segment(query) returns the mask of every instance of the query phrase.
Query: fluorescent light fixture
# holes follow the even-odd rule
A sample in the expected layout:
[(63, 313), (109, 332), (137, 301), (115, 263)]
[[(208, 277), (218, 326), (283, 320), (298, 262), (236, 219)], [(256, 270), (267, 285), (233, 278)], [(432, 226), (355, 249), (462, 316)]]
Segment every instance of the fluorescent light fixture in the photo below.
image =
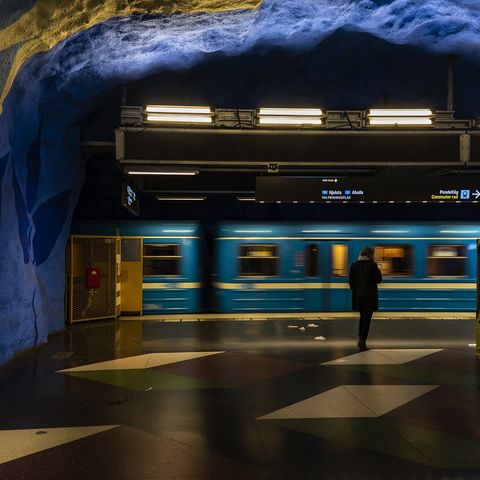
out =
[(322, 116), (324, 112), (320, 109), (314, 108), (260, 108), (258, 112), (261, 116), (314, 116)]
[(409, 233), (409, 230), (372, 230), (372, 233)]
[(190, 115), (174, 114), (170, 115), (166, 114), (147, 114), (146, 120), (150, 122), (176, 123), (189, 123), (212, 124), (212, 117), (208, 116), (196, 115)]
[(432, 125), (432, 121), (430, 118), (422, 117), (369, 117), (369, 124), (374, 126), (383, 125)]
[(234, 230), (235, 233), (272, 233), (272, 231), (270, 230), (247, 230), (241, 229), (243, 230)]
[(479, 232), (479, 230), (441, 230), (440, 233), (444, 233), (461, 234), (474, 234)]
[(323, 123), (322, 119), (323, 113), (322, 109), (314, 108), (260, 108), (258, 111), (258, 125), (288, 125), (292, 126), (311, 125), (322, 125)]
[(373, 116), (375, 117), (379, 116), (386, 117), (417, 117), (432, 116), (433, 114), (432, 110), (428, 109), (369, 109), (369, 116)]
[(470, 343), (469, 342), (468, 347), (475, 348), (476, 347), (476, 343)]
[(242, 201), (255, 202), (255, 197), (246, 197), (238, 196), (236, 197), (237, 201)]
[(369, 125), (376, 126), (414, 125), (421, 126), (425, 126), (432, 125), (433, 121), (432, 120), (433, 112), (429, 109), (370, 109), (368, 114), (369, 120)]
[(206, 106), (187, 106), (153, 105), (147, 105), (144, 110), (147, 122), (172, 123), (205, 124), (213, 124), (213, 112), (211, 108)]
[(323, 123), (321, 118), (312, 117), (290, 116), (265, 116), (263, 117), (259, 117), (259, 124), (262, 125), (322, 125)]
[(164, 228), (163, 233), (193, 233), (193, 230), (189, 229), (165, 229)]
[(132, 164), (124, 167), (126, 172), (127, 173), (133, 175), (176, 175), (189, 176), (198, 175), (199, 172), (198, 168), (192, 167), (187, 167), (171, 165), (148, 165)]
[(176, 106), (154, 105), (148, 105), (144, 108), (147, 113), (170, 114), (174, 113), (179, 114), (205, 114), (207, 115), (212, 113), (211, 107), (197, 106)]
[(126, 173), (133, 175), (175, 175), (192, 176), (196, 175), (199, 173), (192, 172), (170, 171), (171, 172), (165, 171), (157, 171), (159, 172), (151, 171), (147, 171), (140, 169), (136, 170), (130, 170)]
[(322, 229), (324, 230), (302, 230), (302, 233), (339, 233), (342, 231), (340, 230), (326, 230)]
[(163, 201), (202, 201), (206, 199), (206, 197), (204, 196), (155, 196), (156, 200)]

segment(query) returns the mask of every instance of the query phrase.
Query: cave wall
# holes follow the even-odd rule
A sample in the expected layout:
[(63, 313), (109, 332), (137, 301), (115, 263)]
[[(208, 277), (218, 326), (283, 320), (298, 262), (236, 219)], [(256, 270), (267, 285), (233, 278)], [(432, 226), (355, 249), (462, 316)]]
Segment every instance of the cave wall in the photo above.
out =
[[(379, 54), (375, 38), (394, 45), (406, 45), (425, 51), (427, 56), (453, 53), (473, 64), (478, 64), (480, 23), (476, 0), (427, 0), (423, 2), (364, 0), (246, 0), (242, 2), (225, 0), (142, 1), (46, 0), (12, 2), (0, 0), (0, 83), (2, 111), (0, 115), (0, 264), (2, 275), (0, 282), (0, 364), (20, 351), (46, 341), (48, 334), (63, 329), (64, 253), (71, 220), (84, 179), (85, 161), (80, 144), (80, 122), (120, 86), (163, 71), (186, 71), (220, 54), (228, 58), (245, 58), (254, 53), (258, 58), (249, 65), (253, 73), (262, 76), (262, 56), (279, 49), (292, 58), (300, 58), (323, 42), (330, 42), (328, 52), (320, 54), (320, 63), (298, 62), (297, 81), (305, 77), (323, 79), (321, 67), (326, 55), (332, 94), (322, 94), (326, 103), (343, 98), (335, 86), (343, 84), (350, 89), (352, 102), (362, 98), (362, 83), (387, 77), (390, 72), (383, 72), (381, 56), (375, 70), (360, 80), (354, 75), (345, 79), (345, 62), (358, 72), (363, 72), (363, 60)], [(288, 85), (284, 82), (268, 99), (290, 98)], [(358, 33), (366, 34), (373, 39), (358, 50)], [(469, 111), (478, 111), (478, 94), (468, 99)], [(255, 85), (243, 83), (239, 77), (235, 89), (255, 90)], [(235, 97), (223, 93), (222, 103), (234, 105)], [(260, 88), (251, 101), (265, 99)], [(402, 60), (407, 68), (414, 68), (406, 55)], [(473, 82), (466, 68), (465, 85)], [(336, 31), (344, 36), (341, 42), (333, 36)], [(279, 76), (284, 62), (280, 59), (277, 67)], [(195, 88), (200, 91), (208, 86), (199, 84)]]

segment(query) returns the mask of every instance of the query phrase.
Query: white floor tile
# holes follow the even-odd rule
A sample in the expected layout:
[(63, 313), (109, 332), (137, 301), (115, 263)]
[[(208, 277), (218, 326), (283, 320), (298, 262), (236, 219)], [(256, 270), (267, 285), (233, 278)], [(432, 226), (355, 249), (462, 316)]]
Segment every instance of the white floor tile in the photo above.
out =
[(375, 417), (375, 414), (358, 400), (342, 386), (340, 386), (315, 396), (270, 413), (259, 418), (260, 420), (275, 419), (290, 419), (313, 418), (333, 418), (366, 417)]
[(441, 351), (444, 349), (376, 349), (375, 351), (384, 356), (393, 360), (397, 363), (402, 364), (410, 362)]
[(331, 418), (378, 417), (413, 400), (438, 387), (438, 385), (345, 385), (335, 388), (262, 416), (258, 420), (279, 419)]
[(223, 351), (217, 351), (213, 352), (182, 352), (160, 353), (156, 353), (133, 356), (97, 363), (84, 365), (68, 369), (60, 370), (58, 372), (92, 371), (109, 370), (117, 370), (140, 369), (150, 368), (162, 365), (170, 364), (216, 354), (223, 353)]
[(11, 430), (0, 430), (0, 464), (55, 447), (111, 429), (115, 428), (119, 425), (108, 425), (106, 426), (68, 427), (62, 428), (46, 428)]
[(320, 365), (363, 365), (386, 364), (403, 364), (415, 360), (437, 352), (442, 351), (442, 349), (375, 349), (358, 353), (326, 362), (325, 362)]
[(345, 388), (370, 410), (374, 412), (376, 416), (380, 416), (405, 404), (435, 389), (439, 385), (344, 385)]

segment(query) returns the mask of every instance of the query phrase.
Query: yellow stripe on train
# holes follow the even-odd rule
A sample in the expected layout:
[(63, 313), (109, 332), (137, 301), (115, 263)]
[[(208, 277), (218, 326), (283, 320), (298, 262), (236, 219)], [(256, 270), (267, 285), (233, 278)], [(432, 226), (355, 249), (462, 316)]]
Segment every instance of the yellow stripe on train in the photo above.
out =
[[(349, 289), (349, 283), (296, 283), (292, 282), (288, 283), (236, 283), (214, 282), (214, 286), (219, 289), (234, 290), (247, 290), (251, 289), (262, 290), (283, 289), (287, 290), (322, 289)], [(408, 289), (425, 290), (475, 290), (477, 287), (476, 283), (433, 283), (386, 283), (379, 285), (379, 290), (404, 290)]]

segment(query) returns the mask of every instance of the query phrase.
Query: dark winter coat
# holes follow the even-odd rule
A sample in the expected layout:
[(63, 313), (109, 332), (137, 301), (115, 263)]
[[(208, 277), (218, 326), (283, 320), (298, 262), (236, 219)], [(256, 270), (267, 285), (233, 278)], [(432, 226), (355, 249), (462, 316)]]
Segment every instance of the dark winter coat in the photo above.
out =
[(349, 277), (349, 282), (352, 293), (352, 310), (359, 311), (378, 311), (378, 293), (377, 284), (381, 283), (382, 279), (381, 273), (376, 263), (372, 260), (365, 257), (360, 257), (359, 260), (353, 263), (350, 268)]

